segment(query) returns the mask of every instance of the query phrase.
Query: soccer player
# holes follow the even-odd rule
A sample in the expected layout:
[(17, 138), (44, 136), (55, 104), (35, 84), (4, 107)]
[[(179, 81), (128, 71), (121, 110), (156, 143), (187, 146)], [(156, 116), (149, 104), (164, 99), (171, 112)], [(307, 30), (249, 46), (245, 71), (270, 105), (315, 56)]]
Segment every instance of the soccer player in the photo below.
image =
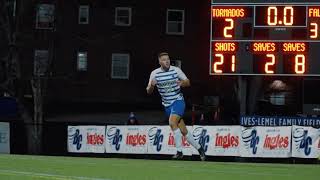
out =
[(187, 141), (194, 147), (198, 150), (201, 160), (204, 161), (206, 159), (204, 149), (194, 139), (192, 134), (188, 131), (184, 122), (182, 118), (184, 114), (185, 106), (183, 95), (181, 92), (181, 87), (190, 87), (190, 81), (182, 71), (180, 68), (170, 65), (170, 59), (168, 53), (162, 51), (158, 56), (160, 67), (152, 71), (150, 77), (146, 90), (148, 94), (151, 94), (156, 86), (160, 95), (162, 99), (162, 105), (164, 106), (167, 117), (169, 117), (169, 124), (174, 134), (175, 144), (176, 144), (177, 152), (173, 157), (173, 159), (183, 159), (182, 146), (182, 135), (186, 137)]

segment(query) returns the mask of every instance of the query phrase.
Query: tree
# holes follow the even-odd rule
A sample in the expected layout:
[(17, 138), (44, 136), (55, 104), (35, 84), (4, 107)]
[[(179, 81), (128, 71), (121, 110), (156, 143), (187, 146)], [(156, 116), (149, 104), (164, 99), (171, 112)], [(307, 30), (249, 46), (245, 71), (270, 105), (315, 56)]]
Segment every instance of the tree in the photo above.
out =
[[(2, 47), (0, 51), (0, 92), (2, 91), (8, 94), (15, 99), (18, 105), (19, 113), (25, 125), (27, 134), (28, 153), (33, 154), (40, 154), (42, 147), (43, 109), (43, 105), (44, 93), (48, 79), (49, 65), (53, 58), (54, 38), (50, 38), (53, 40), (49, 43), (48, 56), (48, 61), (40, 61), (44, 58), (35, 57), (34, 73), (32, 77), (28, 78), (23, 77), (21, 66), (21, 52), (26, 46), (27, 39), (32, 39), (35, 34), (31, 31), (26, 31), (24, 27), (29, 22), (25, 22), (26, 17), (33, 17), (34, 12), (39, 12), (41, 7), (36, 5), (35, 0), (23, 0), (19, 1), (13, 0), (0, 0), (0, 47)], [(22, 87), (25, 82), (29, 83), (32, 87), (33, 109), (33, 117), (30, 109), (28, 109), (24, 99), (24, 92)], [(54, 13), (50, 13), (50, 20), (54, 20)], [(46, 35), (53, 31), (45, 32)]]

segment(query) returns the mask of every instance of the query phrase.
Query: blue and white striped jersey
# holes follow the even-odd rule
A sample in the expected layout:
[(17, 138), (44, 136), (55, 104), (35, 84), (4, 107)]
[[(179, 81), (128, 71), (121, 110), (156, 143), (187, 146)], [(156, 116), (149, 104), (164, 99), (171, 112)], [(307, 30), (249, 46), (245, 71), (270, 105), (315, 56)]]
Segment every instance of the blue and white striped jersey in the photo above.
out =
[(157, 82), (156, 86), (157, 86), (158, 91), (161, 95), (162, 101), (163, 106), (167, 107), (171, 105), (176, 100), (182, 100), (183, 96), (180, 90), (180, 86), (178, 86), (177, 81), (180, 80), (186, 80), (187, 78), (180, 68), (171, 65), (168, 71), (164, 71), (161, 67), (156, 69), (153, 71), (151, 73), (149, 81), (149, 85), (154, 78)]

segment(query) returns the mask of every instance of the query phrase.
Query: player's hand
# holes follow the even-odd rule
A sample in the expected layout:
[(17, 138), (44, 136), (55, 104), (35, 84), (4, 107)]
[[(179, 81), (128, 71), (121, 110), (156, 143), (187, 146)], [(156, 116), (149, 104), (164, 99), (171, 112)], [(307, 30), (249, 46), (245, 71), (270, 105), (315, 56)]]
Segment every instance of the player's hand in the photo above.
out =
[(150, 94), (153, 92), (154, 88), (157, 83), (156, 79), (152, 79), (151, 82), (150, 81), (146, 89), (147, 93)]
[(182, 81), (178, 80), (176, 81), (178, 86), (181, 87), (182, 83)]
[(190, 86), (190, 82), (187, 78), (186, 80), (178, 80), (176, 81), (178, 86), (181, 87), (189, 87)]
[(151, 82), (151, 86), (155, 86), (157, 83), (156, 79), (152, 79)]

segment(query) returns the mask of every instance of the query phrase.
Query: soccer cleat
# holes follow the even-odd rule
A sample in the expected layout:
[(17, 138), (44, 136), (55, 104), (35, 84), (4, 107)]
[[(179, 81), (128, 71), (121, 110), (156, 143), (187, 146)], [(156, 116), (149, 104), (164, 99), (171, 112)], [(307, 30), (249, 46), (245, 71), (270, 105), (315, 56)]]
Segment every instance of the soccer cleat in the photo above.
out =
[(198, 150), (200, 157), (201, 161), (205, 161), (206, 157), (204, 149), (203, 149), (201, 146)]
[(178, 151), (177, 150), (177, 154), (175, 154), (172, 158), (172, 159), (177, 160), (179, 160), (183, 158), (183, 153)]

